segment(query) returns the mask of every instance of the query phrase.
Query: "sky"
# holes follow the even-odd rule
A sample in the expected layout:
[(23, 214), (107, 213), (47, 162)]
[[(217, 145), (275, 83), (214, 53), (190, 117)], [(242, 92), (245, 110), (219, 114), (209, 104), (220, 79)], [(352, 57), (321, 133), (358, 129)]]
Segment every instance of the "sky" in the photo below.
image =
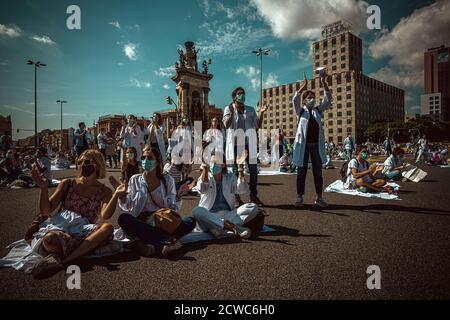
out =
[[(304, 71), (312, 78), (311, 43), (321, 38), (321, 26), (344, 18), (353, 24), (353, 32), (363, 39), (363, 73), (405, 90), (405, 108), (408, 113), (419, 113), (420, 97), (423, 91), (423, 52), (428, 48), (444, 44), (449, 45), (450, 15), (450, 1), (428, 1), (292, 0), (257, 0), (223, 1), (210, 0), (154, 1), (135, 0), (131, 1), (105, 0), (90, 1), (8, 0), (2, 2), (0, 14), (0, 115), (12, 115), (14, 139), (22, 138), (33, 133), (16, 129), (34, 129), (34, 69), (25, 62), (30, 59), (48, 64), (38, 70), (38, 129), (58, 129), (60, 125), (60, 108), (57, 99), (67, 100), (63, 110), (64, 127), (76, 127), (81, 120), (91, 126), (99, 116), (109, 114), (134, 114), (138, 116), (150, 116), (155, 111), (167, 109), (165, 98), (169, 95), (175, 98), (175, 84), (170, 78), (174, 73), (174, 65), (178, 58), (177, 50), (186, 40), (194, 41), (199, 49), (199, 66), (204, 59), (211, 58), (210, 72), (215, 76), (210, 83), (210, 103), (222, 108), (230, 102), (231, 91), (239, 85), (247, 89), (247, 104), (256, 105), (258, 101), (259, 83), (259, 59), (250, 52), (261, 47), (271, 49), (271, 55), (264, 57), (263, 88), (300, 80)], [(381, 30), (370, 30), (366, 27), (367, 9), (369, 5), (378, 5), (381, 11)], [(66, 25), (68, 5), (77, 4), (81, 11), (81, 30), (69, 30)]]

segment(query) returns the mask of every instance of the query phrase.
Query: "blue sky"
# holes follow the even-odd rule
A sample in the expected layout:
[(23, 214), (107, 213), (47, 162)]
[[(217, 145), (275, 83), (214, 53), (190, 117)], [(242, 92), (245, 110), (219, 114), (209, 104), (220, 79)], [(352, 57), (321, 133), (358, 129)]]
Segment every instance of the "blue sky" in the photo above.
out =
[[(91, 125), (101, 115), (131, 113), (141, 116), (150, 116), (154, 111), (166, 109), (165, 97), (169, 95), (175, 98), (174, 84), (169, 76), (174, 73), (173, 66), (178, 57), (176, 49), (187, 40), (195, 41), (200, 50), (200, 59), (213, 58), (210, 70), (214, 77), (211, 83), (210, 103), (222, 107), (229, 103), (231, 90), (238, 85), (247, 87), (247, 102), (252, 105), (257, 104), (259, 85), (259, 60), (250, 52), (260, 47), (271, 48), (273, 54), (264, 60), (264, 87), (297, 81), (305, 70), (311, 78), (312, 68), (309, 43), (320, 38), (320, 26), (342, 18), (350, 20), (364, 44), (364, 73), (405, 89), (407, 111), (417, 112), (422, 90), (422, 70), (423, 50), (430, 46), (438, 46), (447, 40), (448, 25), (449, 8), (448, 1), (378, 1), (340, 0), (327, 1), (289, 0), (257, 0), (235, 1), (196, 0), (176, 1), (31, 1), (4, 1), (0, 13), (0, 115), (12, 114), (15, 139), (27, 136), (30, 132), (16, 132), (15, 128), (34, 129), (33, 69), (24, 62), (28, 59), (40, 60), (48, 65), (38, 71), (38, 129), (59, 127), (59, 106), (56, 99), (64, 99), (70, 102), (64, 106), (64, 127), (74, 127), (81, 120)], [(365, 26), (367, 5), (377, 4), (381, 10), (382, 30), (368, 30)], [(66, 7), (75, 3), (81, 8), (81, 30), (68, 30), (66, 26)], [(418, 36), (416, 29), (422, 30)]]

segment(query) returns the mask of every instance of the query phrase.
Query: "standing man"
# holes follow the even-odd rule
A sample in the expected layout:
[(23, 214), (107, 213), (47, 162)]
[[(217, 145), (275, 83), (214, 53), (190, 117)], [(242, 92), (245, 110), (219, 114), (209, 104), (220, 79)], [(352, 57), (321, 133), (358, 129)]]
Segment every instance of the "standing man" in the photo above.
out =
[(89, 148), (88, 133), (84, 122), (80, 122), (77, 129), (74, 130), (75, 148), (77, 157), (81, 155), (83, 152)]
[(428, 141), (426, 138), (425, 133), (422, 138), (418, 140), (418, 149), (419, 147), (418, 156), (416, 162), (417, 163), (422, 162), (424, 157), (426, 162), (428, 159), (428, 151), (429, 147), (428, 145)]
[(105, 129), (101, 127), (100, 132), (97, 136), (97, 141), (98, 147), (99, 149), (106, 161), (106, 140)]
[[(259, 117), (257, 114), (255, 108), (245, 105), (245, 89), (238, 87), (232, 91), (232, 98), (233, 102), (225, 108), (223, 118), (223, 123), (226, 130), (227, 128), (226, 147), (227, 160), (234, 159), (233, 171), (237, 174), (236, 158), (238, 157), (237, 152), (238, 151), (235, 131), (241, 128), (245, 134), (249, 130), (255, 130), (255, 140), (249, 143), (247, 134), (245, 140), (245, 149), (248, 153), (247, 160), (250, 176), (250, 201), (260, 206), (264, 205), (257, 195), (257, 181), (258, 171), (256, 158), (249, 161), (250, 157), (255, 157), (257, 153), (257, 133), (262, 124), (264, 114), (267, 110), (267, 106), (263, 105), (260, 109)], [(237, 199), (239, 206), (243, 204), (242, 200), (238, 196)]]
[(141, 144), (143, 144), (143, 136), (142, 131), (140, 127), (137, 122), (137, 118), (133, 115), (129, 115), (127, 124), (124, 123), (120, 132), (120, 139), (123, 139), (122, 146), (121, 163), (126, 163), (126, 159), (125, 152), (128, 147), (134, 147), (137, 153), (136, 156), (136, 160), (138, 163), (139, 168), (140, 164), (142, 155), (142, 148)]
[(153, 113), (153, 117), (151, 122), (147, 128), (145, 128), (145, 133), (148, 137), (146, 143), (147, 146), (158, 149), (162, 158), (162, 162), (165, 163), (166, 161), (166, 152), (163, 134), (164, 131), (161, 114), (157, 113)]
[(344, 141), (344, 147), (346, 155), (347, 161), (350, 161), (352, 158), (352, 156), (354, 148), (354, 143), (350, 135), (349, 133)]
[(305, 183), (309, 159), (311, 155), (312, 168), (314, 179), (316, 194), (315, 204), (320, 207), (327, 207), (328, 205), (324, 200), (322, 196), (323, 186), (322, 165), (327, 162), (324, 133), (321, 120), (322, 113), (330, 107), (332, 97), (324, 75), (320, 78), (320, 82), (324, 89), (325, 95), (319, 105), (316, 103), (314, 91), (306, 90), (308, 81), (304, 73), (304, 82), (293, 98), (293, 105), (298, 121), (298, 126), (294, 144), (293, 163), (298, 168), (297, 173), (297, 195), (296, 206), (299, 207), (303, 206), (303, 198), (305, 190)]
[(392, 147), (391, 140), (390, 141), (389, 137), (386, 137), (385, 141), (383, 143), (383, 147), (385, 151), (387, 156), (389, 157), (391, 155), (392, 151)]

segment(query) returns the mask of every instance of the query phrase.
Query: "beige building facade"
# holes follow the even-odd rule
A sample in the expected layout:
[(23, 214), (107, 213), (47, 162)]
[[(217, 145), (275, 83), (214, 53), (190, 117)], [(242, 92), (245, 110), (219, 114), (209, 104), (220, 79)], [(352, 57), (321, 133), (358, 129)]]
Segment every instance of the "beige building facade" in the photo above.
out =
[[(323, 97), (323, 89), (320, 85), (318, 67), (326, 67), (327, 81), (333, 95), (332, 107), (322, 115), (325, 136), (326, 140), (341, 144), (349, 133), (359, 143), (365, 141), (364, 132), (370, 123), (380, 121), (393, 121), (404, 120), (404, 91), (400, 89), (367, 76), (362, 73), (362, 40), (350, 32), (350, 25), (344, 21), (342, 21), (323, 27), (324, 38), (312, 44), (313, 79), (308, 80), (308, 89), (315, 92), (316, 98)], [(270, 106), (270, 116), (265, 118), (262, 128), (283, 130), (288, 138), (294, 139), (296, 131), (296, 118), (292, 104), (292, 98), (300, 87), (300, 81), (263, 90), (263, 103)]]

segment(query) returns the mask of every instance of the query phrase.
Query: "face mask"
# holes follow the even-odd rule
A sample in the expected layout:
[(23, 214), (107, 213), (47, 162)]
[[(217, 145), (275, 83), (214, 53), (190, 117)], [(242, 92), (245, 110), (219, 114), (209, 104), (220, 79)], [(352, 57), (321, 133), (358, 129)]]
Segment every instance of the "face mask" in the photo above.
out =
[(133, 153), (127, 153), (126, 156), (127, 160), (133, 160), (135, 158)]
[(129, 125), (133, 125), (134, 123), (134, 119), (129, 119), (128, 122)]
[(210, 166), (210, 172), (214, 175), (215, 175), (219, 174), (222, 170), (222, 166), (219, 164), (215, 164)]
[(82, 165), (81, 168), (81, 175), (86, 178), (92, 175), (95, 171), (95, 166), (91, 164), (89, 165)]
[(368, 156), (367, 152), (363, 152), (361, 155), (362, 159), (367, 160)]
[(156, 167), (156, 160), (143, 160), (142, 163), (142, 169), (145, 171), (153, 171)]
[(245, 102), (245, 94), (239, 94), (237, 95), (236, 96), (236, 101), (242, 104), (246, 103)]
[(306, 100), (306, 104), (308, 108), (313, 108), (315, 105), (315, 99), (311, 98), (310, 98)]

